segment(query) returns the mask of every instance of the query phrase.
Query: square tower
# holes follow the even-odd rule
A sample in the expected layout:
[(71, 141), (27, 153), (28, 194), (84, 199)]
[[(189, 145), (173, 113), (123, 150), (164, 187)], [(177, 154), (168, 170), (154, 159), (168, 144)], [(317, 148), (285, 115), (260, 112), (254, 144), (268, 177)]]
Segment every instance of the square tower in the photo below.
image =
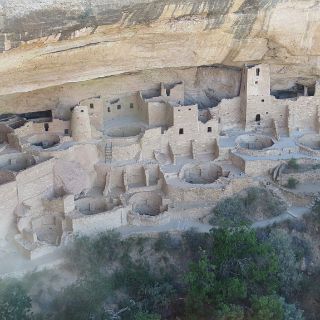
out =
[(250, 66), (245, 66), (243, 71), (241, 91), (241, 105), (242, 115), (245, 125), (246, 130), (250, 130), (253, 126), (261, 123), (261, 121), (268, 120), (265, 125), (269, 126), (271, 101), (270, 90), (270, 70), (269, 65), (261, 64), (262, 65)]

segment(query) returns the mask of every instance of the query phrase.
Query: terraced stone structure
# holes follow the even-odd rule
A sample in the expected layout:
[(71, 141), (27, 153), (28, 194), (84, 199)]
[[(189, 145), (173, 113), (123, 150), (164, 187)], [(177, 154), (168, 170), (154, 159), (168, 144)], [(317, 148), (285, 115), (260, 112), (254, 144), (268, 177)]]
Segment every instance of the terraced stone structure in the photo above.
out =
[(159, 83), (156, 90), (135, 92), (112, 97), (98, 96), (84, 98), (75, 106), (68, 106), (61, 114), (61, 107), (3, 117), (0, 126), (1, 147), (0, 154), (0, 194), (2, 199), (0, 215), (0, 238), (3, 244), (13, 241), (25, 255), (32, 259), (45, 255), (64, 245), (76, 234), (93, 235), (101, 231), (132, 225), (150, 226), (165, 223), (173, 219), (200, 218), (207, 215), (209, 209), (220, 200), (260, 183), (262, 177), (268, 177), (277, 167), (295, 157), (301, 163), (320, 158), (319, 150), (320, 118), (320, 84), (315, 82), (313, 91), (306, 88), (290, 98), (278, 91), (276, 96), (271, 94), (269, 64), (244, 65), (239, 96), (229, 99), (224, 99), (215, 106), (204, 108), (194, 103), (187, 103), (184, 82)]

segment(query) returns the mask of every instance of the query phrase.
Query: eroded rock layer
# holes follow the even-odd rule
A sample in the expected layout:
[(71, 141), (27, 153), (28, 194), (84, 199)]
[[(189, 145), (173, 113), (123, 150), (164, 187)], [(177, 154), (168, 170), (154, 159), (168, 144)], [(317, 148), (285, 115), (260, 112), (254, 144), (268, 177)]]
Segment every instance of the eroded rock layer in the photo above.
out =
[[(66, 83), (90, 80), (103, 77), (163, 68), (187, 68), (208, 65), (224, 65), (240, 67), (245, 63), (267, 62), (271, 65), (272, 87), (277, 88), (288, 88), (297, 80), (303, 83), (312, 82), (320, 73), (320, 5), (318, 0), (294, 0), (290, 1), (276, 0), (128, 0), (44, 0), (40, 1), (24, 0), (0, 0), (0, 94), (5, 95), (62, 85)], [(6, 108), (3, 99), (0, 106)]]

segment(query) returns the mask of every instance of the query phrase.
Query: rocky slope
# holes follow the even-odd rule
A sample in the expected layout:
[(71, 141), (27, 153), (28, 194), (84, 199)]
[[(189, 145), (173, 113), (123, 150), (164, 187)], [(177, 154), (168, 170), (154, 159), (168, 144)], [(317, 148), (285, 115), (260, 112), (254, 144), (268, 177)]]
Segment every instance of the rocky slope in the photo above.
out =
[[(245, 63), (266, 62), (272, 65), (272, 84), (274, 88), (290, 87), (294, 81), (311, 82), (320, 75), (320, 0), (314, 0), (67, 0), (0, 0), (0, 71), (0, 95), (16, 94), (42, 88), (57, 86), (71, 82), (84, 81), (109, 76), (135, 73), (150, 69), (174, 68), (179, 69), (209, 65), (224, 65), (240, 67)], [(0, 107), (5, 108), (4, 102), (11, 108), (12, 100), (2, 97)]]

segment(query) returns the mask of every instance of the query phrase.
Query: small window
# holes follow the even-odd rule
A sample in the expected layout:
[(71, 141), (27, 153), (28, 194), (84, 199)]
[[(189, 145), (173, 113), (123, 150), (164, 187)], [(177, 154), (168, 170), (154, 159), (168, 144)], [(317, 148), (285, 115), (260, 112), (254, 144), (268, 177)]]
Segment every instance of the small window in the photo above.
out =
[(191, 108), (189, 108), (189, 111), (191, 111)]
[(111, 110), (109, 106), (107, 109), (108, 112), (111, 112)]
[(82, 108), (81, 112), (83, 113), (84, 111)]
[(65, 135), (68, 135), (69, 133), (69, 129), (65, 129), (64, 132)]
[(266, 114), (269, 114), (269, 112), (266, 112)]
[(266, 100), (262, 99), (261, 102), (264, 102)]
[(117, 109), (120, 110), (121, 109), (121, 105), (117, 105)]
[(130, 108), (133, 109), (134, 108), (134, 104), (132, 103), (130, 103)]
[(49, 129), (49, 124), (47, 123), (45, 123), (44, 126), (45, 131), (48, 131)]
[(94, 104), (92, 103), (90, 103), (90, 109), (94, 109)]
[(184, 132), (183, 128), (180, 128), (179, 131), (179, 135), (185, 134), (184, 133)]
[(171, 94), (170, 89), (166, 89), (166, 95), (169, 96), (170, 96), (170, 92)]
[(207, 132), (212, 132), (212, 127), (208, 127), (207, 130)]
[(182, 109), (178, 109), (179, 113), (181, 110)]
[(256, 76), (259, 76), (260, 74), (260, 69), (258, 67), (256, 70)]
[(258, 114), (257, 113), (255, 121), (258, 122), (262, 121), (261, 120), (261, 116), (262, 115)]
[(221, 122), (221, 118), (219, 116), (218, 121), (219, 125)]
[(255, 81), (255, 84), (258, 84), (258, 81)]

